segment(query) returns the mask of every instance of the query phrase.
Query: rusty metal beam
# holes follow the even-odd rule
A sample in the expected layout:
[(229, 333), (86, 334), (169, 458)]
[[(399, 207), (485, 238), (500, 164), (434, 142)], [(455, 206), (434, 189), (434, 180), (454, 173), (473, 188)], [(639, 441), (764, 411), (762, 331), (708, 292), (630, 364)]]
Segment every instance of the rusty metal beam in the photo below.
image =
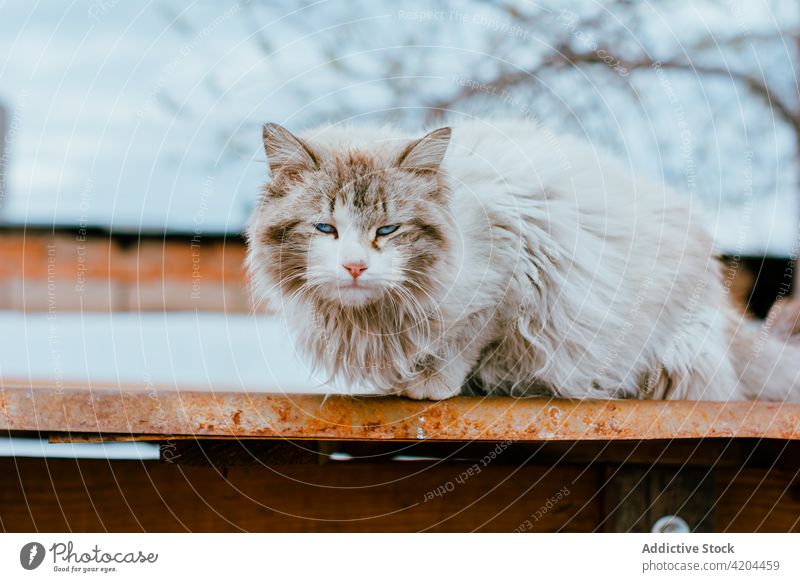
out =
[(308, 439), (385, 440), (486, 440), (490, 441), (605, 440), (739, 437), (800, 439), (800, 404), (734, 402), (590, 401), (462, 397), (440, 402), (418, 402), (394, 397), (359, 397), (205, 391), (144, 387), (47, 387), (0, 383), (0, 430), (81, 433), (109, 433), (139, 435), (176, 435)]

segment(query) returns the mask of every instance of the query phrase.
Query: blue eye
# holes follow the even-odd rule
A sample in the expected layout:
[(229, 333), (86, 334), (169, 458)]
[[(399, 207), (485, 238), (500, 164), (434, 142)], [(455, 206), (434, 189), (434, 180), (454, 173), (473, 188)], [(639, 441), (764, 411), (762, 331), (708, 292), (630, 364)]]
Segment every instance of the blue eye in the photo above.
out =
[(313, 226), (319, 231), (328, 234), (336, 234), (337, 232), (336, 228), (329, 224), (322, 223), (318, 223)]
[(396, 231), (399, 227), (399, 225), (388, 225), (377, 228), (376, 235), (381, 236), (385, 236), (390, 234)]

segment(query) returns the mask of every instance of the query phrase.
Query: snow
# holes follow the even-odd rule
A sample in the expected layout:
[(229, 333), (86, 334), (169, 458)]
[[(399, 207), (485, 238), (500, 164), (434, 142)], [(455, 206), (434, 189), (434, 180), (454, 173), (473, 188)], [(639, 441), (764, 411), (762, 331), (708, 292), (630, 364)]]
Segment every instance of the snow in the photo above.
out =
[(160, 446), (155, 443), (133, 442), (72, 443), (51, 443), (44, 439), (16, 437), (0, 437), (0, 457), (71, 458), (117, 460), (158, 460), (160, 456)]
[(717, 249), (722, 253), (739, 256), (760, 256), (758, 255), (797, 257), (800, 243), (797, 218), (800, 214), (798, 206), (798, 196), (767, 197), (756, 203), (741, 205), (731, 205), (723, 207), (713, 214), (709, 228), (715, 237)]
[(285, 321), (277, 316), (250, 316), (241, 314), (187, 313), (32, 313), (0, 311), (0, 376), (6, 384), (18, 382), (51, 385), (79, 385), (95, 387), (129, 385), (201, 390), (294, 393), (364, 393), (368, 390), (324, 384), (324, 376), (311, 370), (307, 362), (298, 355), (288, 334)]

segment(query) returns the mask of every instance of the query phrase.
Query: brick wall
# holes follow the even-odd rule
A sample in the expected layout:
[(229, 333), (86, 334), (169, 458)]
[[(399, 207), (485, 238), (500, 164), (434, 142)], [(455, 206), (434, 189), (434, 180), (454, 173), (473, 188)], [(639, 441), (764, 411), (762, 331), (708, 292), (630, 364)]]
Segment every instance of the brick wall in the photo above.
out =
[(0, 309), (34, 311), (163, 311), (196, 310), (242, 312), (251, 308), (243, 265), (246, 247), (239, 236), (179, 236), (111, 235), (102, 231), (7, 228), (0, 230)]

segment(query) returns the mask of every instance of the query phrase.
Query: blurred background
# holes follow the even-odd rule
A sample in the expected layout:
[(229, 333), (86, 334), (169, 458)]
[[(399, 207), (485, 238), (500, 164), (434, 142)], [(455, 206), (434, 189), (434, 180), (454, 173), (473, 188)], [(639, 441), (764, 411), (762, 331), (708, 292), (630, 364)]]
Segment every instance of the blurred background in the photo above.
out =
[(703, 205), (719, 251), (730, 265), (725, 283), (743, 307), (762, 317), (776, 297), (792, 293), (800, 207), (800, 105), (797, 68), (800, 45), (800, 5), (794, 0), (752, 1), (741, 0), (508, 2), (271, 1), (125, 2), (97, 0), (68, 3), (16, 1), (0, 5), (0, 326), (0, 378), (42, 383), (149, 383), (210, 388), (308, 390), (319, 386), (318, 379), (295, 359), (280, 318), (253, 317), (241, 263), (245, 252), (240, 233), (267, 172), (259, 132), (264, 121), (277, 121), (295, 130), (326, 122), (392, 122), (416, 128), (474, 116), (527, 117), (558, 133), (574, 133), (616, 153), (635, 172), (665, 181)]

